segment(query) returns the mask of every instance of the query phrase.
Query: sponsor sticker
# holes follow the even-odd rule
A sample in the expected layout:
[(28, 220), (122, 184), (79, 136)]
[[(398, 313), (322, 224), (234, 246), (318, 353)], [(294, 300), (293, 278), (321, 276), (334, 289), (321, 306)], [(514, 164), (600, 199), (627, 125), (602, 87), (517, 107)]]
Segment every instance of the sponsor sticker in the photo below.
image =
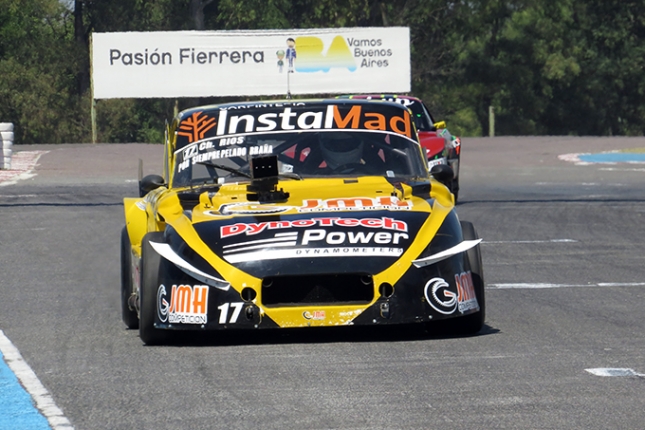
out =
[(429, 160), (428, 161), (428, 167), (430, 170), (433, 166), (438, 165), (448, 165), (446, 158), (443, 157), (435, 159)]
[(470, 271), (455, 275), (455, 282), (458, 292), (458, 306), (459, 312), (463, 313), (467, 311), (475, 309), (478, 310), (479, 306), (476, 297), (471, 272)]
[(243, 253), (224, 256), (225, 260), (231, 263), (237, 263), (255, 261), (303, 258), (344, 257), (400, 257), (403, 253), (403, 248), (391, 247), (325, 247), (323, 248), (277, 249), (252, 251)]
[[(177, 132), (178, 136), (185, 137), (190, 145), (177, 150), (182, 152), (184, 160), (194, 157), (200, 151), (223, 146), (244, 144), (245, 140), (243, 136), (279, 132), (297, 132), (323, 130), (361, 130), (371, 132), (381, 132), (400, 135), (413, 140), (412, 120), (407, 110), (389, 109), (383, 106), (352, 105), (352, 106), (326, 105), (324, 106), (285, 106), (280, 110), (276, 109), (270, 112), (265, 110), (247, 111), (240, 114), (232, 110), (224, 109), (217, 110), (217, 118), (212, 116), (216, 112), (210, 112), (210, 116), (202, 112), (197, 112), (182, 120)], [(271, 153), (266, 147), (262, 148), (249, 149), (249, 155)], [(221, 152), (217, 158), (225, 158)]]
[(381, 196), (376, 198), (366, 197), (335, 198), (323, 200), (319, 199), (304, 199), (302, 206), (280, 206), (247, 202), (228, 203), (221, 205), (218, 211), (212, 211), (206, 212), (206, 214), (215, 216), (235, 214), (248, 214), (279, 213), (294, 209), (301, 213), (305, 213), (347, 211), (374, 211), (378, 210), (399, 211), (408, 211), (412, 209), (413, 205), (410, 201), (399, 200), (396, 196)]
[(235, 146), (222, 149), (215, 149), (212, 141), (204, 141), (197, 145), (196, 143), (186, 147), (181, 150), (182, 161), (177, 164), (177, 172), (181, 172), (189, 167), (198, 163), (204, 163), (211, 162), (215, 160), (226, 159), (234, 157), (242, 157), (269, 154), (273, 153), (273, 145), (267, 144), (251, 146), (247, 147), (243, 146), (239, 147)]
[(169, 297), (165, 286), (163, 284), (159, 286), (157, 294), (157, 311), (160, 322), (164, 322), (183, 324), (205, 324), (209, 321), (207, 317), (208, 311), (208, 299), (209, 287), (205, 285), (173, 285)]
[(293, 208), (290, 206), (278, 206), (266, 204), (261, 204), (246, 202), (241, 202), (239, 203), (230, 203), (221, 205), (218, 212), (208, 211), (207, 214), (216, 216), (221, 215), (246, 214), (267, 214), (284, 212)]
[(324, 310), (319, 310), (317, 311), (312, 311), (314, 312), (307, 311), (303, 312), (303, 317), (308, 320), (323, 320), (326, 318), (326, 314)]
[(425, 284), (424, 295), (429, 305), (439, 313), (447, 315), (457, 312), (464, 313), (470, 310), (478, 310), (479, 308), (474, 289), (471, 272), (469, 271), (455, 275), (456, 293), (444, 278), (436, 277), (431, 279)]
[(429, 280), (426, 284), (424, 291), (425, 297), (429, 305), (439, 313), (447, 315), (454, 313), (457, 306), (457, 294), (450, 290), (450, 285), (442, 278), (436, 277)]
[(206, 115), (202, 115), (202, 111), (191, 114), (192, 115), (182, 121), (177, 132), (178, 135), (187, 137), (190, 143), (203, 139), (207, 131), (216, 126), (215, 118), (209, 117)]
[(222, 248), (224, 259), (230, 263), (297, 258), (350, 257), (398, 257), (402, 255), (410, 239), (407, 222), (386, 217), (378, 218), (357, 218), (323, 217), (317, 218), (275, 221), (270, 221), (259, 223), (239, 223), (220, 226), (221, 239), (239, 238), (237, 242), (224, 244)]
[(357, 130), (358, 129), (391, 132), (412, 138), (411, 119), (407, 111), (377, 111), (374, 106), (355, 105), (348, 108), (342, 108), (337, 105), (329, 105), (321, 107), (312, 107), (308, 109), (294, 109), (289, 106), (278, 112), (263, 112), (256, 115), (245, 114), (241, 115), (229, 115), (229, 110), (220, 110), (216, 131), (216, 136), (231, 135), (241, 133), (325, 129)]
[(307, 228), (315, 226), (328, 227), (338, 226), (345, 227), (366, 227), (372, 229), (383, 229), (404, 232), (408, 232), (408, 227), (406, 222), (387, 217), (375, 218), (352, 218), (330, 217), (320, 217), (316, 218), (289, 220), (268, 221), (257, 223), (237, 223), (224, 225), (220, 227), (220, 236), (222, 239), (235, 236), (242, 234), (249, 236), (255, 235), (267, 230), (302, 228)]
[(323, 200), (317, 199), (307, 199), (303, 201), (303, 206), (298, 209), (299, 212), (315, 212), (348, 211), (357, 210), (361, 211), (372, 210), (388, 210), (393, 211), (412, 210), (412, 202), (399, 200), (396, 196), (381, 196), (376, 198), (364, 197), (340, 198), (335, 198)]

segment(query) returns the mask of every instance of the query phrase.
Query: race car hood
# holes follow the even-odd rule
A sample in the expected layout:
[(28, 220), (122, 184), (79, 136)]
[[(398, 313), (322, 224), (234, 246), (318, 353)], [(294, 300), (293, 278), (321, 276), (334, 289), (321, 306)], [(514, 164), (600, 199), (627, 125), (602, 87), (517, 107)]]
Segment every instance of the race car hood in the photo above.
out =
[(164, 203), (160, 205), (160, 213), (174, 232), (183, 239), (180, 243), (171, 243), (177, 253), (188, 257), (187, 247), (213, 266), (218, 273), (229, 272), (223, 268), (232, 266), (256, 278), (282, 275), (349, 273), (379, 273), (396, 264), (408, 253), (407, 265), (426, 248), (452, 206), (449, 194), (440, 187), (431, 193), (431, 182), (393, 184), (381, 177), (362, 177), (358, 178), (330, 178), (280, 181), (277, 188), (284, 192), (286, 198), (281, 202), (261, 203), (248, 201), (247, 183), (228, 184), (199, 193), (198, 204), (195, 199), (191, 206), (180, 193), (170, 199), (179, 199), (183, 207), (182, 213), (163, 212)]
[(442, 154), (446, 146), (446, 141), (443, 136), (439, 136), (436, 131), (418, 131), (418, 134), (421, 146), (425, 150), (426, 156), (429, 159), (433, 158)]

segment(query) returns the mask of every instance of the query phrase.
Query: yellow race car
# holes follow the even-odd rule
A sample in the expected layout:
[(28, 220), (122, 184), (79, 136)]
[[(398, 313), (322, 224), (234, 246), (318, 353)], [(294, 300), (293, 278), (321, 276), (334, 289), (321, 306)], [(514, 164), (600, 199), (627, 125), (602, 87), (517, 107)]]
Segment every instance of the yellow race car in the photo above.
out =
[(445, 185), (454, 179), (449, 165), (436, 166), (429, 172), (410, 111), (400, 104), (373, 100), (334, 99), (243, 102), (199, 107), (180, 112), (167, 129), (163, 175), (150, 175), (140, 179), (140, 197), (124, 199), (125, 225), (121, 239), (122, 313), (126, 327), (137, 329), (144, 344), (162, 344), (184, 330), (242, 330), (361, 325), (366, 326), (419, 323), (448, 328), (461, 334), (476, 333), (483, 327), (485, 312), (484, 284), (479, 239), (472, 223), (460, 221), (454, 209), (454, 197)]

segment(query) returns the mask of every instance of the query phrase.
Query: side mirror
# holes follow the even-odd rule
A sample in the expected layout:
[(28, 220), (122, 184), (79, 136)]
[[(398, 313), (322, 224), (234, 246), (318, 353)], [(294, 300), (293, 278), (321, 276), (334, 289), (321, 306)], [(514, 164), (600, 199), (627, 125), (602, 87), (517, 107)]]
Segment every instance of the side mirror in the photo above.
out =
[(436, 129), (443, 129), (447, 128), (445, 121), (440, 121), (433, 124)]
[(454, 178), (454, 171), (450, 166), (442, 164), (438, 164), (440, 165), (435, 165), (431, 168), (430, 173), (435, 179), (441, 183), (451, 189), (451, 183)]
[(148, 193), (153, 190), (165, 185), (163, 177), (155, 174), (151, 174), (144, 177), (139, 181), (139, 193), (140, 197), (144, 197)]

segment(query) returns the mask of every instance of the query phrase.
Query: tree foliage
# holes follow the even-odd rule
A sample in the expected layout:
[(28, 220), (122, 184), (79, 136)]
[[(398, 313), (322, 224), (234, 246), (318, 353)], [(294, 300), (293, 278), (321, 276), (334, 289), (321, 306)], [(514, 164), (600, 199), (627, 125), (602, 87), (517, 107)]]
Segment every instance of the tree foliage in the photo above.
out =
[(14, 133), (16, 142), (53, 142), (74, 141), (81, 135), (84, 127), (79, 100), (70, 93), (69, 89), (74, 86), (74, 76), (75, 62), (78, 58), (78, 52), (74, 49), (68, 10), (64, 9), (59, 3), (48, 0), (35, 0), (27, 2), (19, 0), (0, 0), (0, 121), (14, 122), (16, 126)]
[[(645, 2), (633, 0), (468, 0), (63, 0), (0, 0), (0, 120), (16, 123), (16, 143), (90, 142), (89, 48), (91, 32), (316, 28), (329, 27), (407, 26), (411, 29), (412, 93), (424, 99), (437, 118), (447, 120), (452, 131), (464, 135), (487, 135), (489, 106), (495, 107), (497, 135), (547, 134), (596, 135), (642, 135), (645, 127)], [(97, 103), (100, 142), (140, 142), (161, 141), (164, 121), (177, 109), (218, 99), (171, 100), (127, 100), (102, 100)]]

